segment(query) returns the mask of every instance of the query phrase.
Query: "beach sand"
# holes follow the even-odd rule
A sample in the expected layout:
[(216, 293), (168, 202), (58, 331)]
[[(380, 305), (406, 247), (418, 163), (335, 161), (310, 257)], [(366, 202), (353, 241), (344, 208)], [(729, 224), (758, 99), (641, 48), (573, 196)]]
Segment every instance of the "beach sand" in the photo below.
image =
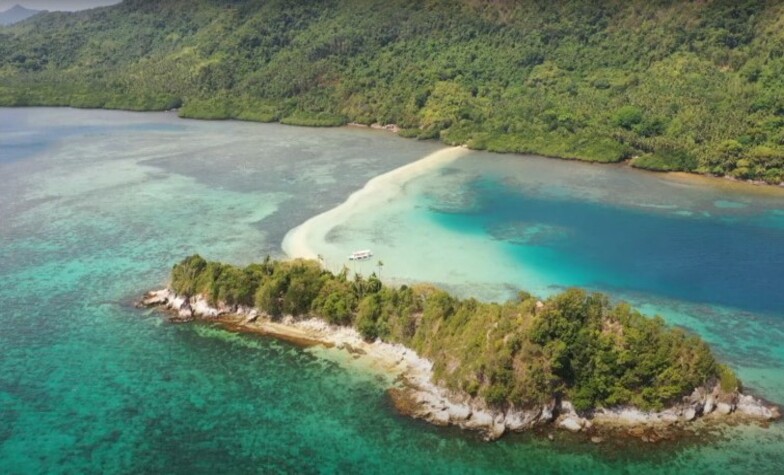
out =
[(429, 171), (445, 165), (471, 152), (466, 147), (451, 147), (433, 153), (417, 161), (373, 178), (361, 189), (354, 193), (342, 204), (310, 219), (301, 225), (291, 230), (285, 237), (282, 244), (283, 251), (291, 258), (319, 259), (319, 254), (313, 249), (313, 244), (325, 241), (328, 233), (337, 225), (347, 221), (351, 216), (395, 199), (403, 190), (405, 184), (412, 179)]

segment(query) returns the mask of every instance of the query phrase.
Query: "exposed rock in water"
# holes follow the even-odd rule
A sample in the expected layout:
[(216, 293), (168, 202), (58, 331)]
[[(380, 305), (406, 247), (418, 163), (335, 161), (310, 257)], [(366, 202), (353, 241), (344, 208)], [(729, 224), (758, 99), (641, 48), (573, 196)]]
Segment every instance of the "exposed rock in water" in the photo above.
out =
[[(753, 420), (769, 421), (780, 417), (779, 409), (753, 397), (735, 392), (723, 393), (717, 384), (696, 389), (679, 403), (660, 411), (644, 411), (634, 407), (599, 408), (586, 413), (578, 413), (569, 401), (553, 399), (547, 403), (534, 408), (491, 408), (482, 398), (472, 398), (465, 394), (456, 394), (433, 382), (432, 362), (420, 357), (413, 351), (402, 346), (378, 341), (369, 344), (352, 328), (334, 327), (319, 319), (301, 320), (288, 317), (276, 323), (278, 329), (300, 332), (296, 338), (307, 338), (311, 344), (334, 345), (359, 356), (393, 361), (393, 367), (402, 368), (400, 379), (402, 386), (391, 388), (388, 393), (399, 412), (441, 426), (452, 425), (481, 432), (485, 440), (496, 440), (509, 431), (522, 431), (541, 426), (551, 425), (575, 433), (587, 433), (594, 444), (604, 441), (592, 427), (605, 426), (609, 429), (619, 428), (625, 436), (632, 436), (649, 443), (673, 437), (671, 428), (711, 414), (715, 417), (741, 417)], [(209, 320), (228, 315), (234, 325), (253, 327), (263, 315), (256, 309), (241, 306), (211, 305), (202, 295), (182, 297), (168, 289), (147, 293), (138, 305), (166, 309), (172, 322), (187, 322), (196, 318)], [(285, 333), (269, 330), (270, 334), (285, 338)]]
[(779, 409), (774, 406), (767, 406), (750, 395), (744, 395), (739, 395), (737, 404), (735, 409), (737, 413), (740, 413), (755, 418), (768, 421), (778, 419), (781, 417)]
[(162, 306), (166, 305), (173, 296), (172, 292), (167, 289), (163, 289), (156, 291), (148, 292), (143, 298), (137, 305), (137, 307), (149, 307)]
[(567, 417), (560, 419), (558, 423), (557, 422), (558, 427), (565, 429), (572, 432), (580, 432), (583, 428), (584, 423), (582, 419), (573, 417)]
[(561, 415), (557, 421), (557, 426), (571, 432), (580, 432), (588, 424), (587, 420), (579, 416), (575, 410), (573, 405), (568, 401), (562, 401), (560, 405), (559, 411)]

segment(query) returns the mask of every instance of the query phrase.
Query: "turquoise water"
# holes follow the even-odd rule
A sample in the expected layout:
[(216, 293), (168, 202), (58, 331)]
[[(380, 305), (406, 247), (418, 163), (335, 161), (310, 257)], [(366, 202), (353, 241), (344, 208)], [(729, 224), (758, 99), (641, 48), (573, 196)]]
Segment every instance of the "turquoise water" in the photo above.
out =
[[(594, 444), (556, 432), (556, 440), (522, 434), (489, 444), (469, 433), (435, 427), (397, 415), (384, 391), (388, 383), (353, 360), (254, 336), (232, 334), (207, 325), (170, 325), (153, 313), (132, 308), (135, 297), (164, 282), (171, 264), (196, 251), (210, 258), (242, 263), (279, 253), (280, 240), (290, 228), (338, 204), (370, 178), (436, 151), (442, 147), (360, 129), (318, 130), (259, 124), (181, 121), (170, 115), (52, 109), (0, 109), (0, 406), (0, 473), (276, 472), (309, 473), (779, 473), (784, 466), (784, 432), (780, 424), (727, 429), (704, 443), (661, 446)], [(647, 175), (549, 160), (521, 162), (477, 153), (411, 183), (405, 196), (376, 213), (371, 236), (362, 237), (363, 216), (334, 234), (362, 242), (377, 240), (389, 279), (433, 278), (464, 292), (489, 296), (525, 281), (543, 294), (559, 286), (580, 283), (612, 290), (702, 334), (766, 397), (784, 402), (781, 299), (758, 286), (742, 264), (732, 263), (739, 288), (753, 296), (746, 300), (719, 284), (733, 276), (711, 275), (700, 285), (727, 293), (719, 300), (667, 288), (652, 271), (623, 281), (623, 260), (617, 255), (596, 273), (600, 250), (572, 262), (570, 242), (598, 216), (639, 222), (627, 216), (655, 217), (660, 225), (699, 223), (709, 234), (722, 222), (736, 222), (747, 232), (737, 238), (777, 259), (781, 258), (781, 198), (713, 191), (691, 184), (651, 184)], [(755, 261), (770, 285), (781, 288), (781, 272)], [(672, 187), (665, 201), (654, 202), (660, 186)], [(420, 251), (428, 253), (408, 276), (409, 264)], [(498, 210), (499, 220), (490, 223), (479, 216)], [(516, 203), (501, 212), (497, 199)], [(544, 206), (552, 211), (544, 216), (529, 208)], [(443, 267), (440, 258), (464, 264)]]
[[(712, 343), (717, 352), (740, 373), (746, 385), (771, 400), (784, 402), (784, 351), (779, 343), (784, 336), (784, 232), (781, 219), (784, 208), (784, 190), (743, 186), (721, 181), (643, 173), (628, 168), (557, 161), (534, 157), (498, 156), (485, 153), (473, 153), (412, 179), (394, 202), (367, 212), (354, 213), (328, 231), (325, 240), (310, 245), (332, 260), (341, 249), (372, 247), (384, 262), (382, 272), (387, 279), (403, 281), (428, 280), (478, 298), (500, 300), (512, 297), (520, 287), (544, 297), (572, 285), (610, 293), (615, 298), (628, 300), (649, 314), (660, 314), (673, 324), (695, 331)], [(357, 270), (366, 273), (377, 270), (370, 263)]]

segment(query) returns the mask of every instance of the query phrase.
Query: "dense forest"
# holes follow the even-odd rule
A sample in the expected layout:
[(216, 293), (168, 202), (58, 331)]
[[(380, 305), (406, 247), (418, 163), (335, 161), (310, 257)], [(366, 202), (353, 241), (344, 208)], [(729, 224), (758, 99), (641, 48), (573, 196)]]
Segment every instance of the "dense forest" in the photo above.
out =
[(684, 170), (778, 183), (784, 180), (784, 2), (757, 0), (517, 0), (127, 0), (120, 5), (75, 13), (49, 13), (0, 30), (0, 105), (61, 105), (148, 110), (179, 109), (183, 117), (272, 121), (303, 125), (339, 125), (347, 122), (399, 124), (405, 137), (434, 138), (499, 152), (523, 152), (607, 162), (630, 159), (633, 166), (661, 170)]
[(180, 295), (192, 296), (201, 294), (214, 304), (253, 306), (276, 320), (287, 314), (296, 317), (318, 316), (336, 325), (355, 327), (366, 338), (401, 343), (434, 362), (434, 378), (453, 390), (483, 398), (492, 406), (528, 407), (549, 402), (554, 396), (569, 398), (578, 410), (627, 404), (647, 409), (659, 409), (709, 381), (719, 381), (726, 392), (738, 389), (739, 383), (731, 369), (717, 363), (705, 342), (680, 330), (667, 328), (661, 318), (647, 318), (623, 303), (612, 305), (606, 296), (571, 289), (542, 302), (522, 291), (516, 300), (501, 304), (480, 302), (474, 299), (458, 299), (430, 285), (392, 287), (383, 285), (377, 276), (349, 278), (346, 271), (336, 275), (322, 269), (316, 261), (268, 261), (243, 268), (204, 260), (194, 255), (173, 266), (171, 288)]

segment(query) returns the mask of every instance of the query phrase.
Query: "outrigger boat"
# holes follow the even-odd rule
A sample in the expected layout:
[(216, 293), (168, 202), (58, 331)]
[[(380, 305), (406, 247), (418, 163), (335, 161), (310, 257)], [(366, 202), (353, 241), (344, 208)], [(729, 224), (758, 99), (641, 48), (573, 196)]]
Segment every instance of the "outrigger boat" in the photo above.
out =
[(360, 251), (355, 251), (347, 258), (352, 261), (362, 260), (366, 260), (372, 257), (373, 253), (369, 250), (362, 250)]

